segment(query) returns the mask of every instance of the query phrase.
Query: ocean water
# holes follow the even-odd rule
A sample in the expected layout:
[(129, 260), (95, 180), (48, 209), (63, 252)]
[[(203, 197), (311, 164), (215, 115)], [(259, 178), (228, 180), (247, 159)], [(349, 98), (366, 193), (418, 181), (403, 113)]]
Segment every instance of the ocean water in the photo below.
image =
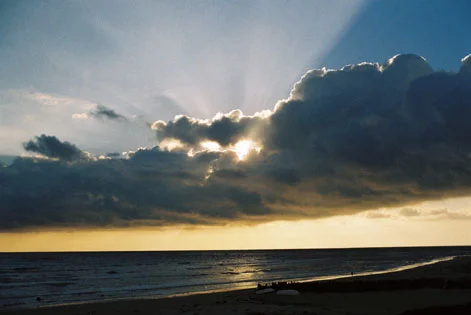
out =
[(213, 251), (139, 252), (91, 252), (69, 253), (0, 253), (0, 309), (31, 307), (38, 305), (37, 296), (41, 298), (41, 305), (47, 305), (111, 299), (166, 296), (186, 293), (254, 287), (259, 283), (281, 280), (303, 280), (335, 276), (383, 271), (458, 256), (471, 254), (471, 247), (422, 247), (420, 248), (390, 248), (299, 250)]

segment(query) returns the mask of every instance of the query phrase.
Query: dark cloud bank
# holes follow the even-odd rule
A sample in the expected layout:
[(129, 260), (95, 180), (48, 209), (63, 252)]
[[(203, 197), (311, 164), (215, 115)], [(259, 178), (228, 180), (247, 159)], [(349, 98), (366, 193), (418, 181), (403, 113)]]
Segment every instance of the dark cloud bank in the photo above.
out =
[[(38, 153), (51, 159), (18, 159), (10, 166), (0, 168), (0, 229), (84, 226), (117, 226), (187, 224), (223, 224), (229, 222), (260, 222), (268, 220), (314, 218), (353, 213), (378, 207), (395, 206), (471, 193), (471, 58), (465, 58), (458, 73), (435, 72), (423, 58), (413, 55), (398, 55), (380, 65), (367, 63), (347, 66), (339, 70), (310, 70), (294, 87), (288, 99), (279, 102), (273, 111), (246, 117), (239, 111), (217, 116), (210, 122), (182, 116), (171, 122), (156, 121), (152, 126), (161, 142), (178, 142), (178, 148), (170, 152), (158, 147), (130, 152), (125, 159), (94, 159), (71, 144), (44, 135), (24, 144), (25, 149)], [(231, 149), (239, 141), (250, 139), (263, 148), (259, 151), (253, 150), (241, 161)], [(213, 151), (202, 150), (201, 142), (216, 141), (221, 147)]]
[(76, 160), (87, 159), (88, 157), (86, 154), (74, 145), (66, 141), (62, 142), (54, 136), (48, 136), (43, 134), (43, 135), (34, 138), (34, 139), (24, 143), (23, 146), (26, 151), (37, 153), (45, 157), (67, 161), (72, 161)]

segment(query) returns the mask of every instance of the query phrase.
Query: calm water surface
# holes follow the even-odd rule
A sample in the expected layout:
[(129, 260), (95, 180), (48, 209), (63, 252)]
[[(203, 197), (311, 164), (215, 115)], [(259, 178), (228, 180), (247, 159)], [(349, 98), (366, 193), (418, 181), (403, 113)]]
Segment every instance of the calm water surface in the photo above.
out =
[(0, 309), (28, 307), (37, 305), (36, 297), (41, 296), (41, 305), (69, 303), (84, 301), (152, 296), (166, 296), (175, 294), (249, 287), (261, 282), (279, 280), (302, 279), (358, 273), (379, 271), (455, 256), (471, 254), (471, 247), (431, 247), (425, 248), (332, 249), (328, 250), (271, 250), (249, 251), (191, 251), (169, 252), (111, 252), (55, 253), (0, 253)]

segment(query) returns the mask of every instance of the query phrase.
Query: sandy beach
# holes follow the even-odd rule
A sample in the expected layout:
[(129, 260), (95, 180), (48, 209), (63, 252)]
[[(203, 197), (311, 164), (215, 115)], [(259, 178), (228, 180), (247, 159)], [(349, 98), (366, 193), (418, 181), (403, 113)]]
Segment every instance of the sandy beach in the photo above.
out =
[(452, 260), (407, 270), (378, 275), (366, 276), (335, 280), (335, 283), (375, 281), (392, 281), (420, 279), (440, 279), (444, 284), (444, 288), (430, 288), (390, 290), (371, 290), (363, 292), (349, 292), (345, 293), (333, 292), (320, 293), (316, 292), (303, 291), (297, 296), (281, 296), (274, 293), (263, 295), (256, 295), (254, 289), (155, 299), (142, 299), (111, 301), (47, 307), (41, 307), (34, 309), (4, 311), (2, 314), (54, 315), (65, 314), (81, 315), (166, 314), (208, 315), (219, 314), (245, 314), (249, 315), (278, 314), (317, 314), (321, 315), (346, 314), (405, 314), (409, 315), (430, 314), (471, 314), (471, 288), (447, 288), (446, 283), (456, 280), (465, 281), (471, 280), (471, 257), (463, 257)]

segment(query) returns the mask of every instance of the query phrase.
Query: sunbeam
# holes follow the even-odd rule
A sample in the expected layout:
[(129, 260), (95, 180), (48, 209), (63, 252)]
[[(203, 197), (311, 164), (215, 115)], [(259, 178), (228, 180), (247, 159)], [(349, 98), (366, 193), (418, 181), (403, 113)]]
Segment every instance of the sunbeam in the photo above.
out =
[[(11, 44), (0, 51), (0, 58), (7, 66), (2, 68), (0, 84), (28, 94), (31, 86), (35, 93), (60, 98), (80, 99), (110, 107), (126, 116), (143, 117), (146, 121), (169, 120), (180, 113), (200, 118), (211, 118), (218, 112), (225, 112), (239, 107), (247, 114), (271, 108), (277, 100), (287, 97), (291, 86), (308, 67), (315, 66), (336, 42), (362, 7), (364, 1), (337, 0), (333, 1), (253, 1), (249, 2), (227, 1), (208, 2), (182, 1), (155, 1), (145, 0), (138, 3), (124, 1), (108, 2), (68, 2), (61, 4), (51, 2), (20, 4), (12, 9), (17, 19), (28, 18), (28, 24), (15, 23), (4, 39)], [(94, 125), (87, 137), (82, 138), (80, 133), (68, 133), (66, 126), (51, 125), (46, 117), (40, 121), (31, 121), (23, 132), (34, 134), (44, 132), (45, 125), (51, 134), (69, 134), (71, 140), (78, 144), (87, 143), (86, 147), (92, 151), (104, 144), (94, 142), (93, 134), (108, 133), (110, 129)], [(140, 131), (135, 131), (136, 136), (119, 139), (128, 146), (141, 146), (154, 144)], [(59, 108), (52, 116), (62, 115), (64, 121), (72, 119), (72, 115)], [(82, 118), (84, 110), (77, 108), (74, 118)], [(114, 145), (116, 150), (124, 150), (124, 143)], [(75, 44), (85, 38), (87, 44), (79, 47)], [(30, 71), (32, 59), (35, 71)]]

